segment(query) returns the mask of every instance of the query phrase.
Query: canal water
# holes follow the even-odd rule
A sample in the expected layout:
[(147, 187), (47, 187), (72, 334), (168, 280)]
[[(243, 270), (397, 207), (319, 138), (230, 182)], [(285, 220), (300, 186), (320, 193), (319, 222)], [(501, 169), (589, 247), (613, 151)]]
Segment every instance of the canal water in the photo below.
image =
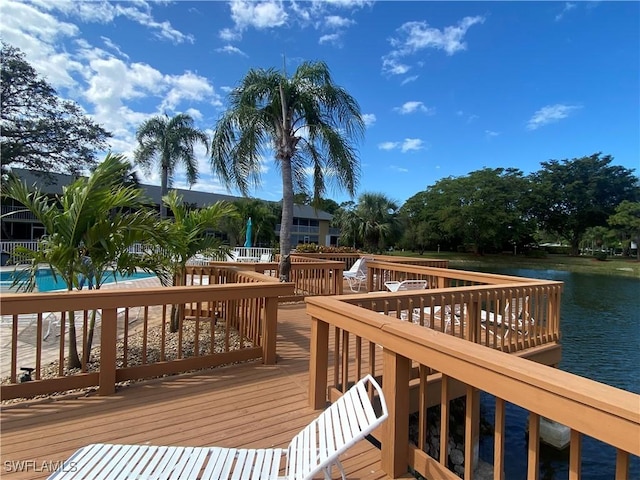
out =
[[(487, 272), (560, 281), (564, 282), (561, 309), (562, 360), (560, 366), (562, 370), (576, 374), (619, 388), (640, 394), (640, 279), (623, 277), (592, 275), (552, 270), (516, 269), (473, 269)], [(506, 434), (505, 479), (526, 479), (527, 443), (525, 431), (528, 413), (517, 406), (508, 405), (506, 415), (507, 429)], [(589, 437), (583, 437), (582, 450), (582, 478), (592, 480), (608, 480), (614, 478), (616, 453), (613, 448)], [(543, 445), (541, 456), (540, 480), (568, 479), (569, 448), (561, 452)], [(488, 463), (493, 463), (493, 437), (482, 437), (480, 449), (480, 458)], [(483, 414), (493, 424), (494, 399), (484, 393), (481, 402)], [(640, 459), (632, 456), (630, 478), (640, 479)]]

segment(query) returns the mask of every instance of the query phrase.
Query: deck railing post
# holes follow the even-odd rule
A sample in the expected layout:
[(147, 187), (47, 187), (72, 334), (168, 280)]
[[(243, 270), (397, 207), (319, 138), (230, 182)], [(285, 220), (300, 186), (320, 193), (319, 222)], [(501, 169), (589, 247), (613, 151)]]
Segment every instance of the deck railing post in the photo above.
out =
[(383, 379), (382, 386), (389, 414), (387, 421), (382, 425), (381, 452), (381, 466), (383, 471), (394, 479), (407, 473), (408, 467), (407, 463), (409, 443), (408, 419), (410, 407), (409, 400), (409, 384), (411, 368), (411, 360), (386, 348), (383, 351)]
[(100, 365), (99, 378), (99, 395), (110, 395), (115, 393), (116, 373), (116, 360), (117, 350), (116, 346), (117, 340), (117, 312), (116, 308), (107, 308), (102, 310), (101, 325)]
[(278, 304), (278, 297), (267, 297), (265, 303), (265, 316), (263, 324), (262, 344), (263, 352), (263, 364), (272, 365), (276, 363), (276, 350), (277, 328)]
[(311, 322), (310, 357), (310, 362), (309, 371), (310, 375), (309, 382), (309, 399), (310, 407), (317, 410), (325, 407), (327, 399), (327, 382), (328, 360), (329, 324), (316, 318), (312, 317)]

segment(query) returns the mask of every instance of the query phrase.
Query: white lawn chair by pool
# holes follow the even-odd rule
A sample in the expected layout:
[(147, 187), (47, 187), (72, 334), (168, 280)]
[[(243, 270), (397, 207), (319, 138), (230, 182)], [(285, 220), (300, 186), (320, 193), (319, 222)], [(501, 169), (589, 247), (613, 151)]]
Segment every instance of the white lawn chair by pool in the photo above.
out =
[[(86, 479), (90, 478), (113, 479), (128, 479), (157, 478), (170, 479), (197, 478), (202, 480), (227, 479), (256, 479), (267, 480), (274, 479), (301, 480), (312, 479), (316, 474), (323, 472), (326, 480), (331, 478), (331, 468), (337, 465), (343, 480), (347, 479), (338, 457), (375, 429), (387, 418), (388, 414), (382, 390), (373, 377), (368, 374), (293, 438), (287, 449), (243, 449), (212, 447), (172, 447), (164, 446), (93, 444), (76, 451), (64, 464), (74, 468), (60, 469), (50, 476), (48, 480)], [(368, 393), (368, 384), (378, 393), (382, 413), (376, 414)], [(279, 477), (281, 458), (286, 457), (285, 477)]]
[(373, 257), (362, 257), (357, 259), (349, 270), (343, 272), (343, 278), (347, 280), (350, 289), (354, 292), (359, 292), (361, 288), (362, 284), (367, 278), (367, 268), (366, 264), (367, 260), (373, 260)]
[[(37, 325), (38, 315), (39, 314), (34, 313), (30, 314), (21, 314), (17, 316), (18, 335), (27, 328), (33, 325)], [(47, 329), (42, 339), (47, 339), (51, 332), (52, 325), (56, 324), (58, 320), (55, 314), (51, 312), (42, 312), (42, 318), (43, 326), (46, 321), (47, 323)], [(6, 327), (12, 327), (14, 322), (12, 315), (2, 315), (0, 321), (0, 325)]]

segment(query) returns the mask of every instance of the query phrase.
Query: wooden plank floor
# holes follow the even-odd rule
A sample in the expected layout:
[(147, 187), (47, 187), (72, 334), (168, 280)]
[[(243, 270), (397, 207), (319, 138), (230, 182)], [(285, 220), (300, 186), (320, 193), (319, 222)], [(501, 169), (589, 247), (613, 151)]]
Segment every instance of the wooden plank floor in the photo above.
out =
[[(1, 465), (0, 477), (10, 479), (45, 479), (57, 463), (66, 459), (77, 449), (87, 444), (99, 442), (198, 446), (217, 445), (231, 447), (285, 447), (293, 436), (319, 413), (308, 407), (308, 374), (310, 321), (304, 310), (304, 304), (282, 305), (279, 310), (278, 363), (272, 367), (253, 362), (140, 383), (120, 389), (115, 395), (104, 397), (95, 395), (77, 398), (72, 397), (3, 406), (0, 416)], [(381, 479), (388, 478), (380, 469), (380, 452), (366, 440), (351, 449), (341, 458), (349, 479)], [(333, 471), (334, 478), (339, 478), (338, 471)]]

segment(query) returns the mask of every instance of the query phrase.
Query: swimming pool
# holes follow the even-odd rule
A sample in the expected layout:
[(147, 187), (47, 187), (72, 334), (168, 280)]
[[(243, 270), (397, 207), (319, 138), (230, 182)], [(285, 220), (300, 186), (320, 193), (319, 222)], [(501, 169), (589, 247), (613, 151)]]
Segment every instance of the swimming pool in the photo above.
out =
[[(39, 292), (47, 292), (59, 290), (66, 290), (67, 286), (60, 276), (53, 277), (51, 269), (47, 268), (40, 268), (36, 278), (37, 287)], [(137, 272), (129, 276), (123, 276), (110, 271), (106, 276), (106, 280), (102, 283), (112, 283), (115, 281), (127, 281), (154, 277), (154, 275), (146, 272)], [(4, 287), (9, 287), (15, 278), (15, 271), (11, 270), (0, 271), (0, 284)]]

